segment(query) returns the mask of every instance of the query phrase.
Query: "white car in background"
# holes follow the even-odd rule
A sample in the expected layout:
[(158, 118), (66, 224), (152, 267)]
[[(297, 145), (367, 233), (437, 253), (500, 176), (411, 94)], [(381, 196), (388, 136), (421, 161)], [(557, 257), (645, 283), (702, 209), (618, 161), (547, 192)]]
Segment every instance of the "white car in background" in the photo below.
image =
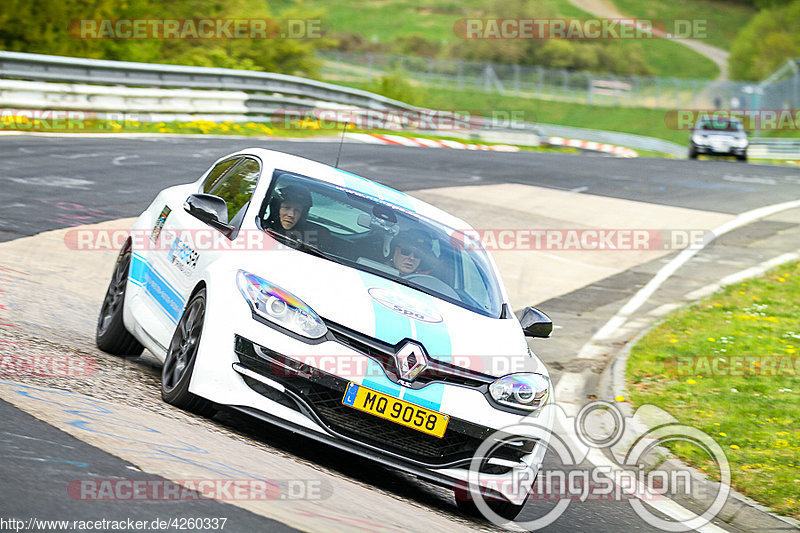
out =
[[(162, 398), (177, 407), (208, 415), (223, 405), (456, 490), (460, 507), (474, 511), (475, 503), (463, 493), (472, 486), (468, 472), (478, 446), (499, 429), (499, 439), (484, 456), (475, 458), (481, 492), (494, 512), (513, 519), (529, 494), (507, 485), (523, 471), (534, 480), (547, 446), (546, 440), (502, 431), (529, 420), (547, 426), (542, 409), (552, 401), (548, 371), (528, 347), (525, 336), (547, 337), (552, 329), (550, 318), (533, 308), (525, 308), (519, 320), (513, 313), (495, 263), (482, 248), (462, 233), (471, 229), (465, 222), (411, 196), (341, 170), (289, 154), (254, 148), (223, 157), (193, 183), (163, 189), (136, 222), (119, 256), (98, 321), (96, 343), (104, 351), (119, 355), (139, 355), (145, 347), (163, 361)], [(392, 261), (395, 252), (420, 259), (412, 272)]]

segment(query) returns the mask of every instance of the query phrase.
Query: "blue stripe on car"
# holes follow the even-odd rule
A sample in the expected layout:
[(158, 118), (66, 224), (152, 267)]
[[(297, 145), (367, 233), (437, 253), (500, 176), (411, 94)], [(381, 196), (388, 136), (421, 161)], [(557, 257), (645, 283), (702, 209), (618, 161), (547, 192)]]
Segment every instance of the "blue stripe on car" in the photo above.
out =
[[(452, 351), (450, 333), (445, 322), (431, 323), (415, 321), (389, 309), (372, 298), (372, 303), (375, 322), (375, 337), (392, 345), (406, 338), (418, 341), (430, 356), (442, 361), (452, 361)], [(418, 390), (405, 389), (403, 399), (429, 409), (440, 410), (445, 385), (439, 383), (435, 383)], [(364, 272), (359, 272), (366, 288), (375, 287), (401, 292), (411, 298), (426, 302), (429, 306), (434, 306), (435, 299), (428, 295), (396, 284), (386, 279)], [(400, 396), (400, 386), (389, 380), (381, 368), (371, 359), (367, 366), (368, 372), (361, 384), (396, 397)], [(392, 392), (385, 392), (388, 387)]]
[[(452, 350), (451, 337), (446, 322), (433, 323), (416, 321), (416, 338), (424, 347), (430, 357), (440, 361), (448, 362), (452, 361)], [(404, 394), (404, 399), (421, 406), (436, 410), (440, 409), (445, 386), (440, 383), (435, 383), (421, 389), (413, 391), (409, 390)], [(435, 308), (435, 298), (425, 294), (415, 291), (415, 297)]]
[(132, 260), (129, 278), (134, 283), (143, 287), (148, 295), (158, 304), (173, 323), (177, 323), (184, 308), (185, 303), (178, 292), (161, 276), (155, 271), (147, 260), (137, 254), (132, 254)]

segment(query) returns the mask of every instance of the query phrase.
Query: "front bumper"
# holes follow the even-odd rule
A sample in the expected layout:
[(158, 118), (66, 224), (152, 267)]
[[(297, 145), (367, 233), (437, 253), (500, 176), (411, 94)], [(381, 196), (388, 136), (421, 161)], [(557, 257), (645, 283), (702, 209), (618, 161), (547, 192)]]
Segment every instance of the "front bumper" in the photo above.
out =
[(737, 147), (725, 145), (721, 146), (705, 145), (692, 144), (692, 147), (697, 154), (706, 155), (733, 156), (741, 156), (746, 154), (747, 150), (747, 146), (743, 147)]
[[(265, 398), (298, 412), (316, 424), (322, 431), (313, 431), (251, 407), (235, 407), (239, 410), (334, 446), (418, 476), (423, 479), (454, 489), (467, 489), (468, 469), (478, 447), (489, 437), (498, 438), (496, 430), (451, 416), (445, 435), (441, 439), (342, 405), (342, 401), (348, 380), (307, 365), (236, 335), (234, 368), (249, 388)], [(547, 443), (536, 439), (500, 433), (499, 444), (491, 447), (490, 456), (479, 458), (481, 484), (500, 489), (482, 487), (483, 493), (516, 501), (518, 489), (508, 488), (513, 495), (506, 494), (504, 481), (526, 470), (534, 479), (543, 458)]]

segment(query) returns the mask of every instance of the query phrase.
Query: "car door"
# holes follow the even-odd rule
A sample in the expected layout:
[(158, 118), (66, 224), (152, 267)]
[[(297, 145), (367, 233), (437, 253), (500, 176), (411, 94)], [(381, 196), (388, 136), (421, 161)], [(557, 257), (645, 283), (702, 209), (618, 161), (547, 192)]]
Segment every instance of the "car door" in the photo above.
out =
[(206, 223), (187, 212), (183, 206), (189, 195), (182, 189), (182, 196), (171, 199), (170, 204), (175, 206), (166, 221), (162, 230), (163, 243), (151, 256), (152, 265), (159, 274), (160, 286), (156, 288), (157, 296), (162, 300), (159, 309), (162, 315), (158, 329), (150, 334), (164, 346), (168, 346), (175, 328), (192, 291), (201, 278), (201, 274), (211, 262), (231, 247), (226, 245), (237, 233), (261, 172), (261, 164), (256, 158), (240, 156), (222, 161), (214, 167), (199, 189), (188, 192), (209, 194), (220, 197), (226, 202), (227, 220), (221, 221), (235, 226), (231, 235)]

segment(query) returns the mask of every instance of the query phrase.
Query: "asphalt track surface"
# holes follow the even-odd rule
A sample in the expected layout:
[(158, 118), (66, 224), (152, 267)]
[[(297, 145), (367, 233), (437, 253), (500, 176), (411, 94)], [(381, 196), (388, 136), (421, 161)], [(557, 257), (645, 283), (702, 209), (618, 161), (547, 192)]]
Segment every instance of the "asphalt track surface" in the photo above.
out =
[[(196, 179), (217, 157), (250, 146), (261, 146), (302, 155), (328, 164), (336, 160), (335, 143), (190, 138), (130, 139), (0, 136), (0, 154), (4, 163), (0, 178), (0, 242), (49, 230), (138, 215), (162, 188)], [(377, 146), (346, 143), (343, 150), (340, 167), (402, 190), (511, 182), (610, 197), (733, 214), (796, 197), (800, 186), (800, 170), (718, 161), (627, 160), (581, 155), (476, 152)], [(122, 517), (155, 518), (163, 510), (153, 503), (109, 503), (103, 509), (70, 499), (54, 489), (60, 481), (92, 476), (125, 477), (133, 467), (124, 461), (80, 441), (1, 401), (3, 431), (0, 435), (0, 495), (0, 516), (84, 519)], [(451, 503), (407, 477), (361, 463), (353, 465), (352, 458), (285, 433), (260, 429), (239, 415), (224, 412), (217, 420), (250, 438), (267, 440), (294, 455), (318, 463), (405, 498), (457, 513)], [(621, 502), (587, 502), (573, 505), (547, 531), (653, 531)], [(230, 516), (230, 531), (289, 531), (285, 525), (220, 502), (194, 502), (170, 509), (170, 515)], [(548, 504), (542, 502), (529, 512), (540, 511)], [(69, 460), (64, 460), (64, 449), (70, 449)], [(25, 479), (25, 490), (20, 490), (19, 479)], [(148, 476), (138, 471), (137, 479)]]
[[(587, 155), (488, 152), (414, 148), (345, 143), (339, 167), (401, 190), (500, 183), (517, 183), (651, 203), (729, 213), (738, 213), (794, 197), (800, 185), (800, 169), (744, 164), (731, 161), (692, 161), (649, 159), (620, 159)], [(162, 188), (194, 180), (217, 158), (245, 147), (257, 146), (295, 153), (330, 165), (336, 161), (337, 143), (231, 139), (168, 138), (127, 139), (2, 136), (0, 142), (3, 169), (0, 180), (0, 241), (63, 227), (138, 215)]]

